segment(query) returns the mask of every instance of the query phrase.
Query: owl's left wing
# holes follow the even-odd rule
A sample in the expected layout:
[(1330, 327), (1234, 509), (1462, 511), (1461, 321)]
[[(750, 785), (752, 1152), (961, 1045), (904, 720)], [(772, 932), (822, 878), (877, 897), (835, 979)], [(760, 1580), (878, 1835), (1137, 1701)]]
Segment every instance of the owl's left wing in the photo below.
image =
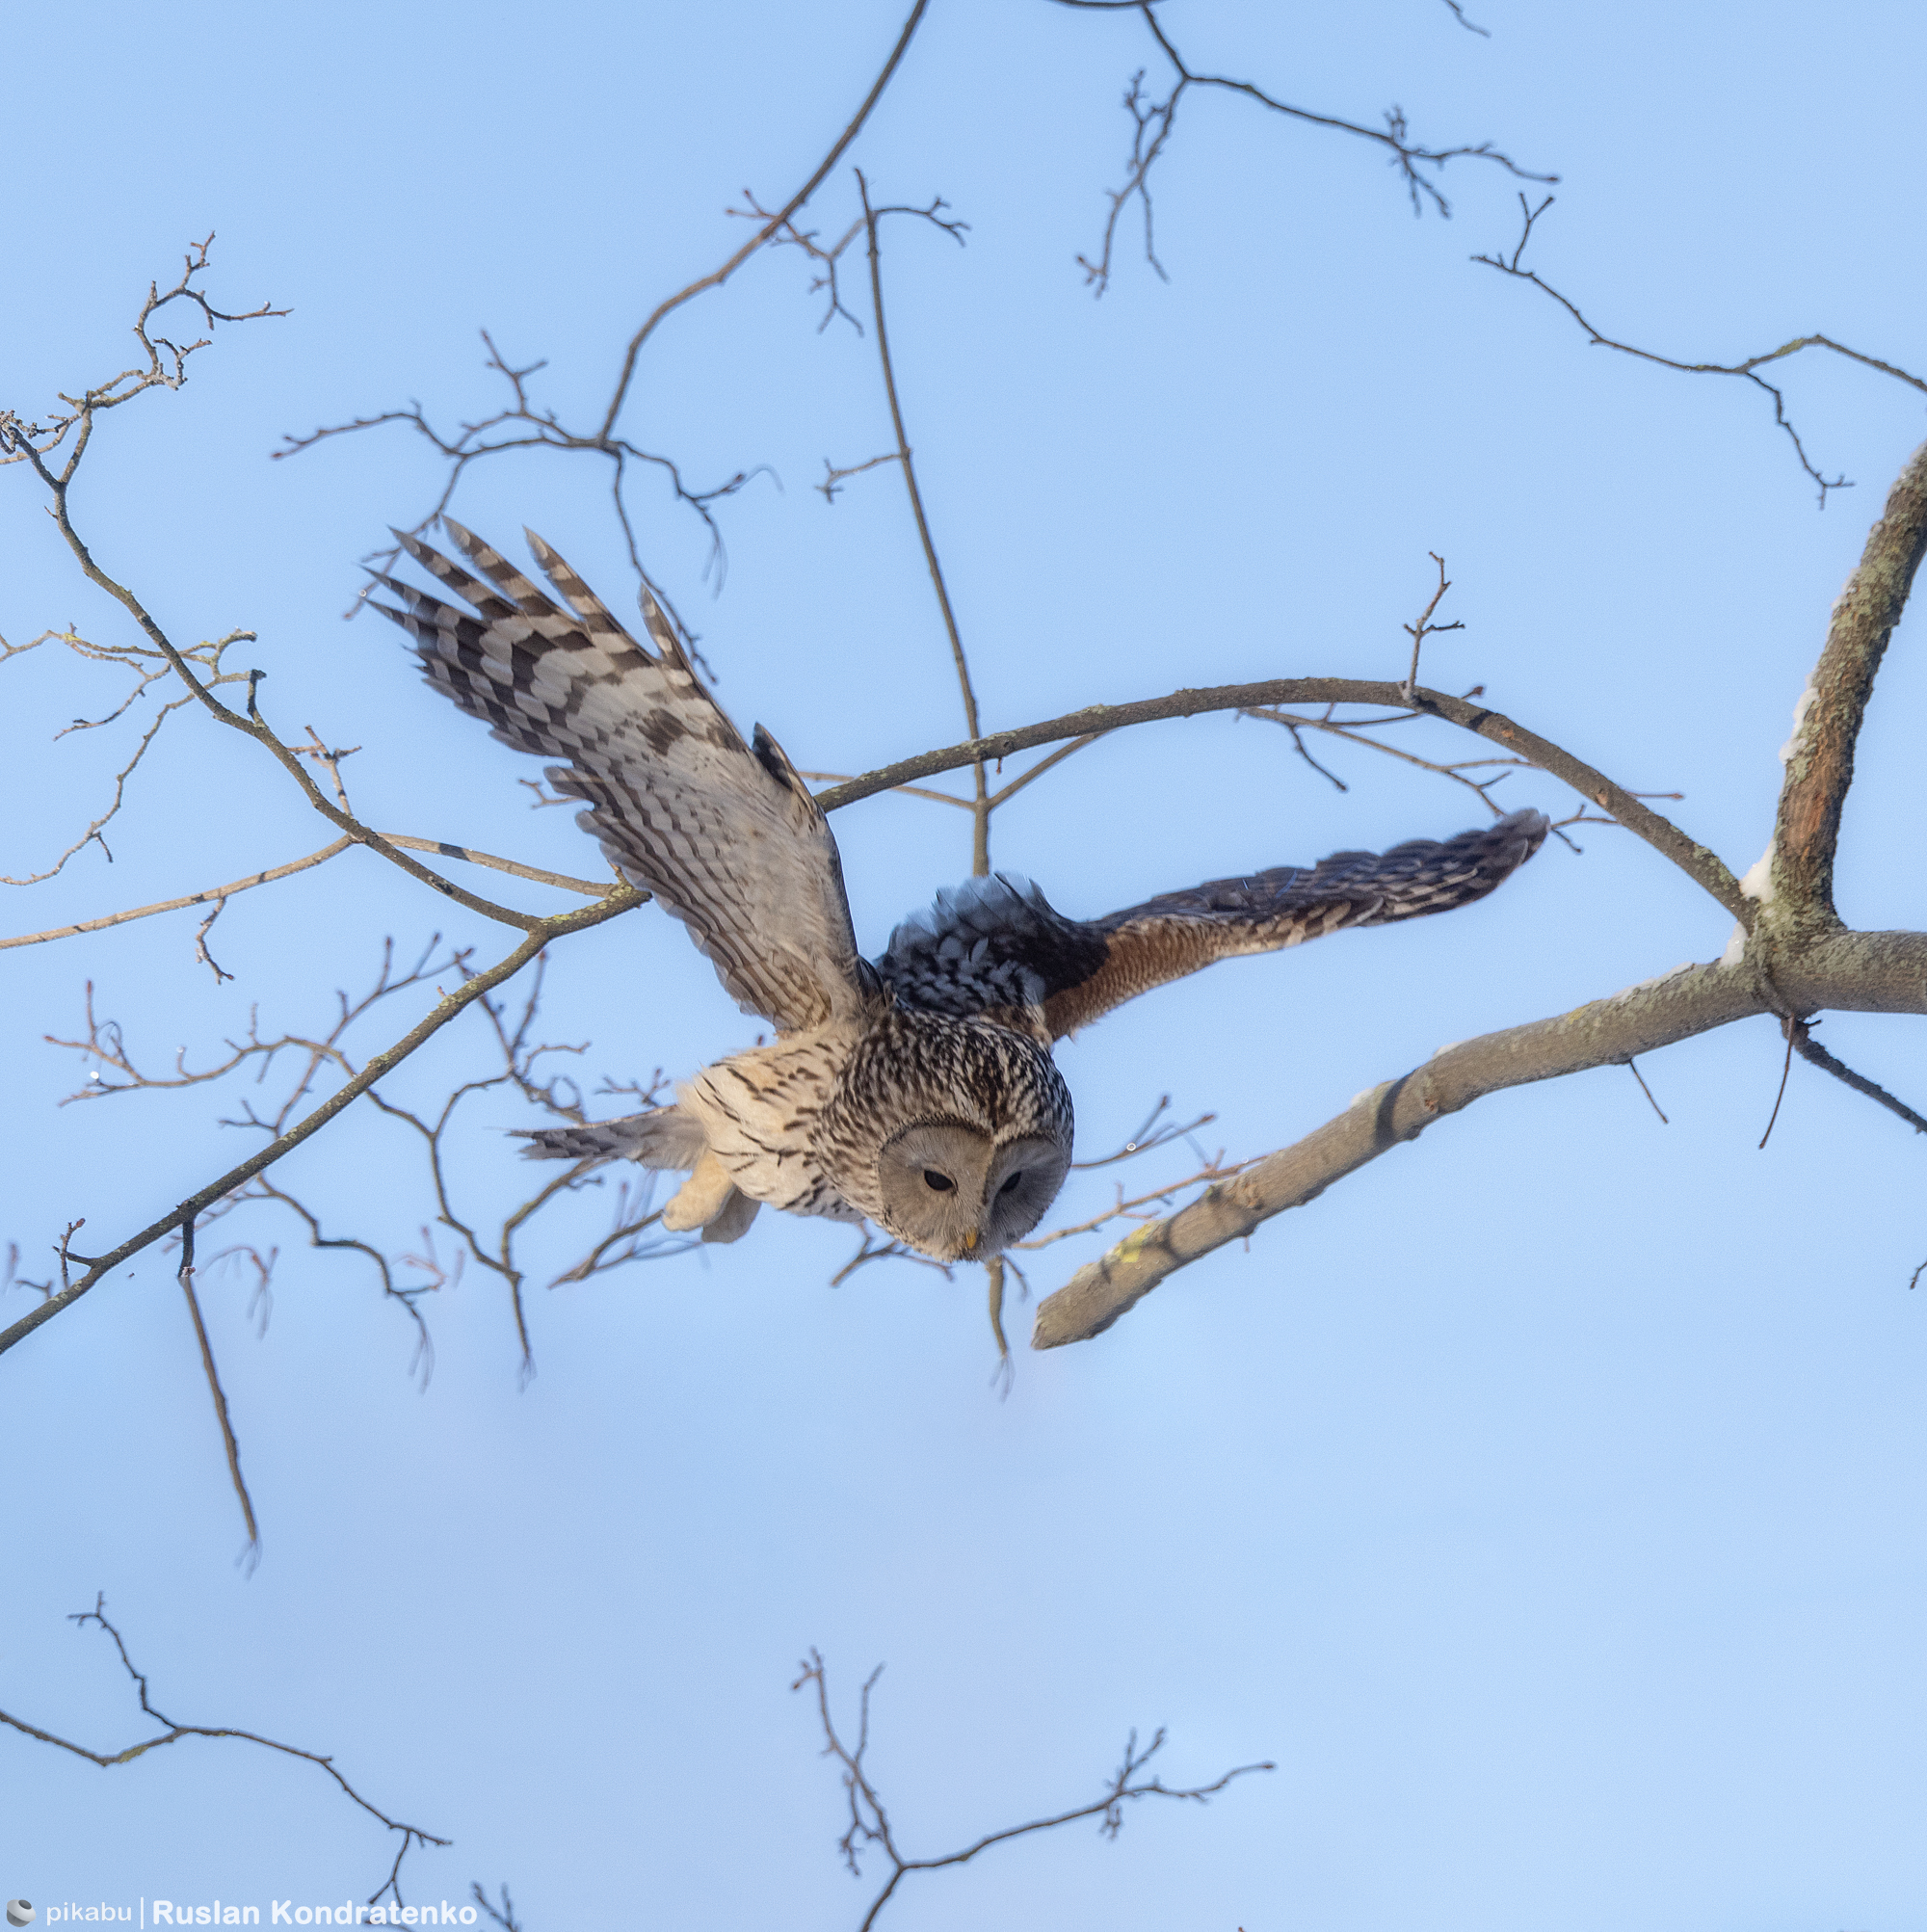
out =
[(1539, 849), (1550, 826), (1542, 812), (1526, 810), (1443, 841), (1415, 840), (1380, 853), (1340, 852), (1308, 868), (1285, 866), (1168, 893), (1091, 921), (1074, 921), (1054, 911), (1035, 887), (1005, 878), (978, 881), (940, 896), (932, 913), (899, 926), (876, 968), (906, 1005), (959, 1015), (1003, 1009), (1041, 1009), (1052, 1037), (1069, 1034), (1134, 996), (1223, 959), (1288, 947), (1346, 927), (1383, 924), (1454, 909), (1486, 896)]
[(758, 726), (749, 746), (699, 680), (666, 620), (646, 589), (643, 609), (654, 654), (630, 636), (559, 555), (529, 532), (534, 555), (568, 608), (567, 613), (494, 550), (450, 519), (442, 519), (454, 542), (487, 583), (412, 537), (400, 538), (411, 558), (472, 609), (457, 608), (397, 578), (378, 577), (405, 607), (376, 606), (409, 632), (428, 680), (514, 749), (565, 760), (546, 774), (557, 790), (588, 803), (579, 819), (617, 867), (685, 924), (738, 1003), (790, 1032), (858, 1013), (875, 982), (857, 951), (836, 847), (824, 814), (776, 742)]

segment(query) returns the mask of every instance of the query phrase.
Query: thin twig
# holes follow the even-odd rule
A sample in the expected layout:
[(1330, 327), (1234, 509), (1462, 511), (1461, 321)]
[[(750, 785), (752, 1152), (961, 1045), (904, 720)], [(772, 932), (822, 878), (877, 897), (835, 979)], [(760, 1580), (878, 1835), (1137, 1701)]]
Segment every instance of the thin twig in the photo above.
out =
[(610, 437), (624, 403), (640, 353), (663, 319), (698, 295), (724, 282), (801, 210), (839, 161), (864, 124), (900, 64), (926, 11), (930, 0), (916, 0), (884, 66), (858, 109), (816, 170), (770, 222), (714, 271), (665, 300), (644, 322), (629, 342), (601, 429), (603, 438)]
[[(1447, 778), (1474, 792), (1495, 816), (1502, 816), (1504, 807), (1491, 797), (1491, 791), (1514, 770), (1531, 768), (1531, 760), (1516, 756), (1442, 761), (1428, 759), (1367, 735), (1365, 727), (1403, 722), (1425, 715), (1422, 711), (1408, 711), (1402, 718), (1351, 721), (1309, 717), (1258, 707), (1242, 715), (1278, 725), (1291, 735), (1296, 753), (1342, 792), (1345, 782), (1316, 761), (1305, 747), (1301, 734), (1310, 729)], [(1634, 797), (1678, 797), (1682, 794), (1628, 793)], [(1478, 779), (1466, 774), (1493, 769), (1493, 776)]]
[(181, 1257), (177, 1277), (190, 1311), (224, 1443), (230, 1478), (242, 1510), (248, 1534), (243, 1559), (251, 1571), (260, 1552), (260, 1533), (251, 1499), (242, 1471), (237, 1442), (226, 1398), (216, 1366), (210, 1341), (194, 1285), (194, 1222), (189, 1218), (180, 1225)]
[(1810, 1021), (1796, 1022), (1793, 1034), (1793, 1049), (1804, 1059), (1828, 1072), (1857, 1092), (1874, 1100), (1920, 1132), (1927, 1132), (1927, 1119), (1873, 1082), (1847, 1067), (1810, 1038)]
[[(1429, 202), (1442, 218), (1450, 217), (1451, 207), (1435, 181), (1419, 171), (1430, 168), (1436, 175), (1454, 159), (1485, 159), (1517, 177), (1548, 184), (1559, 178), (1521, 168), (1489, 142), (1445, 148), (1425, 147), (1410, 140), (1406, 115), (1396, 104), (1384, 115), (1384, 127), (1371, 127), (1288, 104), (1249, 82), (1191, 70), (1149, 4), (1138, 0), (1134, 7), (1175, 75), (1171, 92), (1161, 102), (1146, 94), (1142, 68), (1132, 79), (1123, 101), (1133, 122), (1133, 140), (1122, 187), (1106, 193), (1110, 205), (1097, 259), (1077, 258), (1096, 295), (1101, 296), (1109, 282), (1117, 226), (1125, 208), (1136, 198), (1144, 213), (1146, 260), (1162, 278), (1165, 273), (1155, 254), (1148, 176), (1167, 147), (1178, 104), (1192, 86), (1238, 93), (1283, 117), (1354, 136), (1380, 146), (1406, 187), (1414, 216)], [(1058, 4), (1116, 12), (1099, 0), (1058, 0)], [(1445, 0), (1462, 23), (1477, 34), (1486, 32), (1466, 20), (1454, 0)]]
[[(347, 835), (302, 859), (197, 892), (99, 917), (35, 933), (0, 939), (0, 950), (74, 937), (166, 913), (217, 901), (224, 903), (234, 894), (313, 868), (355, 847), (358, 840)], [(594, 883), (522, 863), (454, 843), (383, 833), (384, 841), (405, 849), (436, 853), (597, 899), (610, 889), (609, 882)]]
[(989, 809), (993, 810), (1000, 807), (1048, 771), (1071, 756), (1097, 742), (1107, 733), (1097, 732), (1079, 738), (1052, 753), (997, 791), (988, 802)]
[(196, 955), (198, 962), (207, 965), (215, 976), (218, 984), (230, 980), (235, 976), (222, 968), (212, 956), (207, 944), (208, 935), (227, 903), (225, 896), (221, 896), (197, 929), (195, 941)]
[[(880, 212), (872, 207), (864, 174), (858, 169), (855, 172), (867, 229), (869, 267), (879, 357), (902, 471), (919, 538), (950, 647), (969, 737), (981, 736), (977, 702), (961, 634), (933, 538), (906, 433), (885, 324), (879, 238)], [(989, 876), (989, 834), (990, 810), (983, 761), (973, 763), (974, 804), (972, 875)]]
[(1786, 1091), (1794, 1048), (1794, 1042), (1800, 1022), (1790, 1015), (1782, 1015), (1780, 1019), (1786, 1041), (1786, 1050), (1774, 1104), (1766, 1128), (1757, 1146), (1763, 1151), (1773, 1130)]
[(1423, 642), (1427, 636), (1465, 628), (1461, 622), (1437, 626), (1429, 621), (1451, 586), (1445, 575), (1445, 562), (1439, 554), (1427, 552), (1438, 567), (1439, 584), (1430, 600), (1414, 623), (1403, 626), (1413, 641), (1409, 672), (1401, 689), (1402, 700), (1410, 706), (1417, 687), (1417, 676)]
[(1217, 1115), (1208, 1112), (1183, 1124), (1159, 1123), (1170, 1106), (1170, 1097), (1164, 1094), (1149, 1111), (1142, 1124), (1115, 1151), (1101, 1157), (1070, 1163), (1073, 1171), (1089, 1171), (1129, 1160), (1194, 1133), (1197, 1129), (1215, 1121)]
[(1663, 1125), (1671, 1125), (1668, 1117), (1660, 1107), (1650, 1087), (1638, 1069), (1635, 1057), (1628, 1055), (1623, 1063), (1636, 1080), (1645, 1096)]
[(1139, 1211), (1168, 1203), (1175, 1194), (1194, 1186), (1208, 1186), (1230, 1178), (1254, 1164), (1256, 1155), (1237, 1163), (1224, 1164), (1222, 1152), (1198, 1172), (1127, 1201), (1121, 1186), (1117, 1189), (1118, 1198), (1113, 1206), (1085, 1221), (1053, 1229), (1012, 1245), (1023, 1251), (1040, 1250), (1063, 1239), (1093, 1231), (1121, 1217), (1148, 1221), (1155, 1216)]
[(66, 466), (55, 470), (18, 420), (0, 413), (0, 450), (11, 448), (25, 459), (49, 492), (56, 523), (85, 575), (125, 608), (191, 694), (214, 719), (261, 744), (294, 780), (312, 808), (349, 836), (383, 856), (407, 873), (481, 915), (532, 933), (541, 921), (474, 895), (416, 861), (324, 795), (303, 765), (303, 754), (280, 739), (260, 715), (254, 701), (254, 679), (250, 677), (249, 710), (244, 716), (223, 702), (213, 688), (223, 677), (204, 681), (132, 591), (110, 576), (95, 560), (69, 516), (69, 490), (76, 470), (87, 450), (90, 430), (84, 421)]

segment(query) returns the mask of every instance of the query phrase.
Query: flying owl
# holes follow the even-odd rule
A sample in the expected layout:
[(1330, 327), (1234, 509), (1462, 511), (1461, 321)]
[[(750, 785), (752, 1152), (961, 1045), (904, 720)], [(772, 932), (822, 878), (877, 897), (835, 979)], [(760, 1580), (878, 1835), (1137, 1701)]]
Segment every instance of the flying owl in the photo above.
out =
[(1089, 921), (1063, 916), (1035, 887), (1006, 875), (969, 881), (896, 929), (882, 956), (867, 962), (856, 944), (835, 842), (822, 810), (776, 741), (758, 725), (748, 745), (705, 689), (653, 597), (641, 595), (651, 650), (630, 636), (560, 556), (531, 532), (527, 541), (566, 611), (494, 550), (445, 517), (448, 534), (480, 577), (407, 535), (406, 551), (466, 609), (380, 574), (404, 608), (378, 607), (409, 632), (430, 681), (514, 749), (558, 759), (549, 782), (589, 807), (578, 818), (619, 871), (682, 921), (742, 1008), (774, 1023), (776, 1040), (710, 1065), (678, 1089), (676, 1103), (599, 1125), (535, 1131), (529, 1152), (541, 1158), (623, 1157), (690, 1176), (663, 1211), (663, 1226), (722, 1242), (739, 1238), (763, 1204), (795, 1213), (871, 1223), (936, 1260), (988, 1259), (1033, 1230), (1057, 1195), (1070, 1162), (1074, 1112), (1051, 1045), (1125, 1000), (1222, 959), (1281, 948), (1335, 931), (1443, 912), (1484, 897), (1540, 847), (1549, 821), (1526, 809), (1474, 832), (1195, 886)]

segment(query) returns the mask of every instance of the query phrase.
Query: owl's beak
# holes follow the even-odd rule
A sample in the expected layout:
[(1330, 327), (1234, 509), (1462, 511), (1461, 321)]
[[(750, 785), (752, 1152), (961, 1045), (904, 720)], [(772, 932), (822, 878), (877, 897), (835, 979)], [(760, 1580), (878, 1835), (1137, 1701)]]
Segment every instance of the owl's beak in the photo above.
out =
[(972, 1228), (964, 1234), (963, 1243), (965, 1254), (973, 1254), (979, 1243), (980, 1236), (978, 1229)]

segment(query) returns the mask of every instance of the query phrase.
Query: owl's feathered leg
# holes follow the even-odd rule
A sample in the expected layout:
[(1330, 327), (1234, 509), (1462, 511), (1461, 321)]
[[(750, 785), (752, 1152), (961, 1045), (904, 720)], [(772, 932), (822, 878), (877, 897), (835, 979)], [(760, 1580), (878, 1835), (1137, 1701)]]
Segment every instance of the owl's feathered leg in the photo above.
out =
[[(732, 1195), (741, 1200), (729, 1172), (712, 1151), (704, 1151), (690, 1177), (663, 1209), (662, 1226), (673, 1231), (686, 1231), (714, 1224), (725, 1227), (731, 1225), (724, 1218), (732, 1215)], [(750, 1224), (745, 1217), (734, 1232), (720, 1232), (715, 1238), (722, 1241), (735, 1238)]]

